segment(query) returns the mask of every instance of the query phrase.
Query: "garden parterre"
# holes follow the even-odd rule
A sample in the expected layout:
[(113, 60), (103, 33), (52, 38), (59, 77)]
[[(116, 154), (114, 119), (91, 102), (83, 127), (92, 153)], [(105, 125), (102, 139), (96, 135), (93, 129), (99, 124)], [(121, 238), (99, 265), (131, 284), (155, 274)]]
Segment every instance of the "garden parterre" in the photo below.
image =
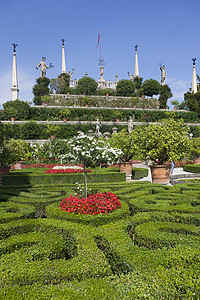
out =
[(58, 207), (63, 199), (75, 193), (75, 188), (74, 184), (42, 185), (28, 186), (24, 185), (0, 187), (0, 231), (1, 241), (0, 252), (1, 286), (0, 299), (168, 299), (200, 299), (200, 268), (200, 181), (190, 182), (173, 186), (162, 186), (145, 182), (128, 183), (124, 182), (90, 183), (89, 186), (93, 192), (109, 191), (117, 194), (122, 207), (108, 214), (93, 215), (71, 214), (63, 211)]

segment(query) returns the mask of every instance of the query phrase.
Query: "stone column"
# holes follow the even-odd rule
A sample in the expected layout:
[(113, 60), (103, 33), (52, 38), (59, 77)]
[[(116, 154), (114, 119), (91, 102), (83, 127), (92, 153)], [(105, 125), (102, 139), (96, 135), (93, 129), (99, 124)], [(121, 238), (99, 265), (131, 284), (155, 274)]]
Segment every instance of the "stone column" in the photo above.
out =
[(62, 73), (66, 73), (66, 69), (65, 58), (64, 43), (64, 41), (66, 40), (62, 39)]
[(18, 86), (17, 73), (16, 56), (16, 46), (17, 46), (16, 44), (12, 44), (13, 46), (13, 61), (12, 78), (12, 85), (11, 89), (12, 95), (12, 100), (14, 100), (18, 99), (18, 95), (19, 91)]
[(193, 60), (193, 66), (192, 81), (192, 92), (196, 93), (197, 91), (197, 84), (196, 73), (195, 64), (196, 58), (191, 59)]
[(135, 47), (135, 73), (134, 77), (139, 77), (139, 72), (138, 59), (137, 50), (138, 46), (137, 45), (133, 47)]

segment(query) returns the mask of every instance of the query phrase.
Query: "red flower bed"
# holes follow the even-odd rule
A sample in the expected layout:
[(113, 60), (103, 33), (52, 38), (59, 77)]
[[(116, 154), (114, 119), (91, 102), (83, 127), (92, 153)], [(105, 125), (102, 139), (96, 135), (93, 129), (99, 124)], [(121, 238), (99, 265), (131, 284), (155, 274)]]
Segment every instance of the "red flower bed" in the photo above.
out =
[[(45, 174), (55, 174), (70, 173), (83, 173), (83, 169), (73, 169), (69, 168), (71, 169), (53, 169), (47, 170), (46, 169)], [(93, 171), (90, 169), (86, 169), (87, 174), (88, 173), (90, 173)]]
[(111, 212), (121, 207), (121, 204), (116, 195), (110, 192), (106, 192), (102, 193), (98, 193), (89, 195), (86, 199), (79, 196), (71, 196), (67, 198), (62, 200), (60, 207), (62, 210), (70, 213), (83, 214), (97, 215), (98, 214), (106, 214)]

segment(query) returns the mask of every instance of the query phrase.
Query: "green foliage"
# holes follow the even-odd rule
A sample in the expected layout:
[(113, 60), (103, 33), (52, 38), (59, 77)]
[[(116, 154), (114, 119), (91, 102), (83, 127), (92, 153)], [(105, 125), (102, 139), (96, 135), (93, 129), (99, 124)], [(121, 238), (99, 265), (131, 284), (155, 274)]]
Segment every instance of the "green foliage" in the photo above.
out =
[(193, 138), (190, 143), (190, 152), (189, 150), (190, 159), (192, 160), (199, 157), (200, 155), (200, 139), (198, 138)]
[(41, 129), (40, 125), (39, 125), (34, 121), (31, 121), (27, 122), (23, 124), (22, 125), (22, 126), (21, 130), (23, 134), (23, 138), (28, 139), (36, 139), (40, 137), (41, 135)]
[(15, 120), (25, 120), (29, 119), (30, 113), (30, 107), (28, 103), (23, 101), (17, 100), (13, 100), (15, 101), (7, 101), (7, 102), (3, 104), (4, 110), (4, 118), (10, 120), (12, 116), (13, 118), (14, 116)]
[(118, 96), (122, 96), (126, 97), (131, 96), (134, 94), (135, 90), (135, 85), (133, 81), (131, 80), (127, 80), (123, 79), (121, 80), (117, 83), (116, 92)]
[(67, 89), (69, 86), (69, 75), (67, 73), (63, 73), (59, 75), (58, 78), (55, 78), (51, 79), (50, 86), (51, 90), (57, 94), (66, 94), (67, 90)]
[(131, 160), (135, 156), (136, 152), (136, 148), (134, 143), (133, 134), (127, 134), (126, 130), (122, 130), (122, 131), (113, 134), (109, 140), (109, 143), (114, 147), (122, 150), (122, 153), (119, 160), (127, 162)]
[(188, 92), (184, 94), (184, 102), (180, 104), (180, 106), (178, 107), (183, 108), (191, 110), (189, 111), (194, 111), (198, 113), (199, 115), (200, 113), (200, 94), (199, 90), (197, 93), (189, 92), (188, 90)]
[(143, 82), (142, 87), (144, 95), (148, 96), (153, 97), (153, 95), (158, 95), (160, 91), (161, 87), (159, 82), (153, 79), (150, 79)]
[(98, 84), (97, 83), (93, 78), (88, 77), (84, 77), (80, 79), (79, 79), (77, 84), (76, 89), (77, 90), (79, 94), (90, 95), (96, 94), (95, 93), (97, 89)]
[(183, 166), (183, 170), (187, 172), (196, 173), (200, 173), (200, 165), (198, 164), (187, 164)]
[[(73, 194), (74, 185), (55, 184), (42, 186), (18, 186), (0, 187), (1, 208), (5, 211), (5, 216), (0, 214), (0, 236), (1, 240), (0, 253), (0, 268), (2, 272), (0, 298), (5, 299), (79, 299), (182, 299), (200, 299), (199, 277), (200, 249), (199, 226), (200, 226), (199, 207), (200, 182), (196, 181), (193, 183), (181, 184), (174, 186), (162, 186), (143, 182), (133, 183), (121, 182), (90, 184), (91, 188), (98, 191), (109, 190), (117, 194), (123, 205), (121, 212), (101, 216), (67, 215), (60, 211), (59, 206), (62, 191)], [(34, 219), (35, 203), (40, 200), (46, 207), (47, 215), (45, 219)], [(62, 215), (61, 220), (56, 218)]]
[[(168, 108), (167, 107), (167, 100), (173, 96), (173, 95), (170, 88), (166, 83), (165, 85), (161, 85), (160, 88), (160, 92), (159, 101), (160, 103), (159, 108), (164, 109)], [(175, 101), (177, 100), (172, 100)]]
[(46, 130), (47, 136), (49, 136), (50, 138), (51, 135), (56, 136), (60, 130), (60, 127), (58, 126), (52, 125), (48, 125), (47, 123), (47, 127)]
[(134, 131), (134, 144), (137, 148), (140, 154), (142, 159), (150, 159), (154, 162), (162, 165), (167, 162), (172, 161), (179, 161), (189, 152), (190, 142), (188, 134), (189, 127), (183, 125), (183, 121), (176, 121), (172, 119), (167, 120), (162, 120), (160, 124), (151, 124), (146, 127), (142, 127), (138, 126)]
[(28, 145), (25, 141), (21, 140), (10, 139), (7, 143), (7, 145), (9, 149), (10, 152), (12, 153), (13, 159), (15, 162), (22, 160), (24, 160), (26, 153), (28, 149)]
[(45, 77), (38, 77), (40, 78), (36, 79), (37, 84), (34, 85), (33, 89), (33, 93), (35, 97), (34, 96), (33, 101), (36, 105), (40, 105), (42, 104), (41, 97), (41, 96), (48, 95), (50, 90), (49, 90), (48, 86), (50, 82), (50, 79), (49, 79)]

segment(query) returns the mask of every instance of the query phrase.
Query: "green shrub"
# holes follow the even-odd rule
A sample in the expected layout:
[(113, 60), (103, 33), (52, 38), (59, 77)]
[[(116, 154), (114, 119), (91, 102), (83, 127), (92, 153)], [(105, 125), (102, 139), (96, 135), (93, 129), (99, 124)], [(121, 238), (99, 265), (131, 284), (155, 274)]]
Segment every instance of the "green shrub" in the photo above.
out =
[(17, 100), (11, 101), (7, 101), (7, 102), (3, 104), (4, 110), (4, 119), (6, 120), (10, 120), (12, 116), (13, 118), (14, 116), (15, 120), (28, 120), (30, 116), (30, 108), (28, 103), (23, 101)]
[(200, 165), (198, 164), (187, 164), (183, 166), (183, 170), (187, 172), (196, 173), (200, 173)]

